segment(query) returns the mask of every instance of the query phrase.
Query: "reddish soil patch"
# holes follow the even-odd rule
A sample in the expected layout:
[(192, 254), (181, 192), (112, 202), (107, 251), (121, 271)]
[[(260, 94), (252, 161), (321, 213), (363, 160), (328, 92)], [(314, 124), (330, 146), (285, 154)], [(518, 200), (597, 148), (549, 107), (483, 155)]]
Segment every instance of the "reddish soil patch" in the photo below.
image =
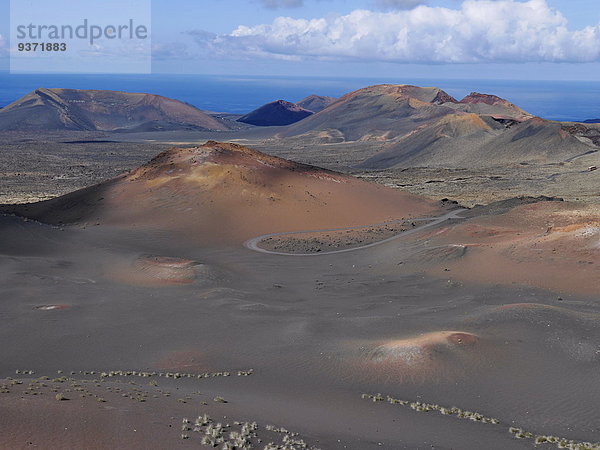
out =
[(474, 345), (479, 341), (476, 335), (465, 333), (459, 332), (457, 333), (453, 333), (446, 338), (451, 343), (455, 345)]
[(504, 214), (480, 217), (456, 225), (445, 235), (432, 238), (432, 244), (453, 243), (472, 247), (463, 258), (432, 266), (430, 273), (447, 278), (449, 274), (454, 278), (483, 283), (526, 284), (554, 291), (593, 295), (600, 294), (600, 239), (600, 208), (560, 202), (540, 202), (517, 207)]
[(207, 358), (205, 353), (195, 350), (177, 350), (179, 351), (174, 351), (168, 354), (158, 361), (155, 364), (158, 369), (169, 371), (181, 371), (197, 373), (209, 370), (207, 366)]

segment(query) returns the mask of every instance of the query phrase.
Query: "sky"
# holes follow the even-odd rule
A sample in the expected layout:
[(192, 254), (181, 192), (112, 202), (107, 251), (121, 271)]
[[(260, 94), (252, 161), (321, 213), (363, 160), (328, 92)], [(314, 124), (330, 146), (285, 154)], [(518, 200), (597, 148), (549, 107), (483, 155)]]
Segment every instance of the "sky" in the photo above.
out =
[[(427, 78), (454, 78), (582, 80), (600, 81), (600, 2), (595, 0), (248, 0), (150, 0), (152, 8), (152, 71), (158, 73), (185, 73), (241, 75), (344, 77), (405, 76)], [(9, 69), (10, 0), (0, 0), (0, 71)]]

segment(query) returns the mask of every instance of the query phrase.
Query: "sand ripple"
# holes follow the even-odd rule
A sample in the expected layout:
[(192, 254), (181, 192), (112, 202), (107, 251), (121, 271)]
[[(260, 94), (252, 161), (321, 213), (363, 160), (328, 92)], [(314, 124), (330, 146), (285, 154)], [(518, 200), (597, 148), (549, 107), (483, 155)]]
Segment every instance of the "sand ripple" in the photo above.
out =
[(134, 260), (128, 263), (117, 264), (109, 270), (108, 276), (119, 281), (136, 285), (176, 285), (189, 284), (194, 282), (201, 277), (207, 278), (209, 270), (207, 266), (196, 261), (182, 258), (151, 255), (141, 255)]

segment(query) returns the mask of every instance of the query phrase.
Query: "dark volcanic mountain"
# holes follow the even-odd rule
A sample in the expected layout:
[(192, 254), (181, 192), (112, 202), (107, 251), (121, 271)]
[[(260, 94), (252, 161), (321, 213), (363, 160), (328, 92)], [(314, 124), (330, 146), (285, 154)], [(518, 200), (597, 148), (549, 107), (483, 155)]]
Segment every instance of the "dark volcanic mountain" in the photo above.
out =
[(0, 130), (67, 130), (108, 131), (146, 131), (184, 129), (207, 130), (227, 130), (228, 126), (188, 104), (161, 96), (141, 93), (129, 93), (114, 91), (96, 90), (49, 89), (39, 88), (0, 110)]
[(319, 96), (313, 94), (303, 99), (295, 104), (299, 106), (314, 113), (319, 112), (327, 107), (336, 101), (337, 99), (332, 97), (326, 96)]
[(314, 113), (293, 103), (282, 100), (278, 100), (264, 105), (238, 119), (237, 121), (259, 126), (278, 126), (289, 125), (299, 121)]

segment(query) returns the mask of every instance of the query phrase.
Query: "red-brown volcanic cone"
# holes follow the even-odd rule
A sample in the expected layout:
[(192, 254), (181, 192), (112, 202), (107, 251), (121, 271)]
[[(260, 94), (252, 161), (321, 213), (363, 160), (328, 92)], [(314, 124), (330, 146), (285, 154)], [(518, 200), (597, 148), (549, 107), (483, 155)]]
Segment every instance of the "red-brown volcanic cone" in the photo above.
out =
[(125, 227), (146, 228), (177, 231), (198, 242), (209, 243), (238, 243), (255, 236), (275, 232), (324, 229), (364, 225), (396, 219), (431, 215), (437, 213), (437, 207), (433, 202), (414, 195), (376, 185), (337, 173), (267, 155), (240, 145), (220, 143), (211, 141), (202, 146), (184, 149), (174, 148), (164, 152), (143, 166), (107, 182), (47, 201), (28, 205), (16, 205), (3, 210), (50, 223), (94, 223)]

